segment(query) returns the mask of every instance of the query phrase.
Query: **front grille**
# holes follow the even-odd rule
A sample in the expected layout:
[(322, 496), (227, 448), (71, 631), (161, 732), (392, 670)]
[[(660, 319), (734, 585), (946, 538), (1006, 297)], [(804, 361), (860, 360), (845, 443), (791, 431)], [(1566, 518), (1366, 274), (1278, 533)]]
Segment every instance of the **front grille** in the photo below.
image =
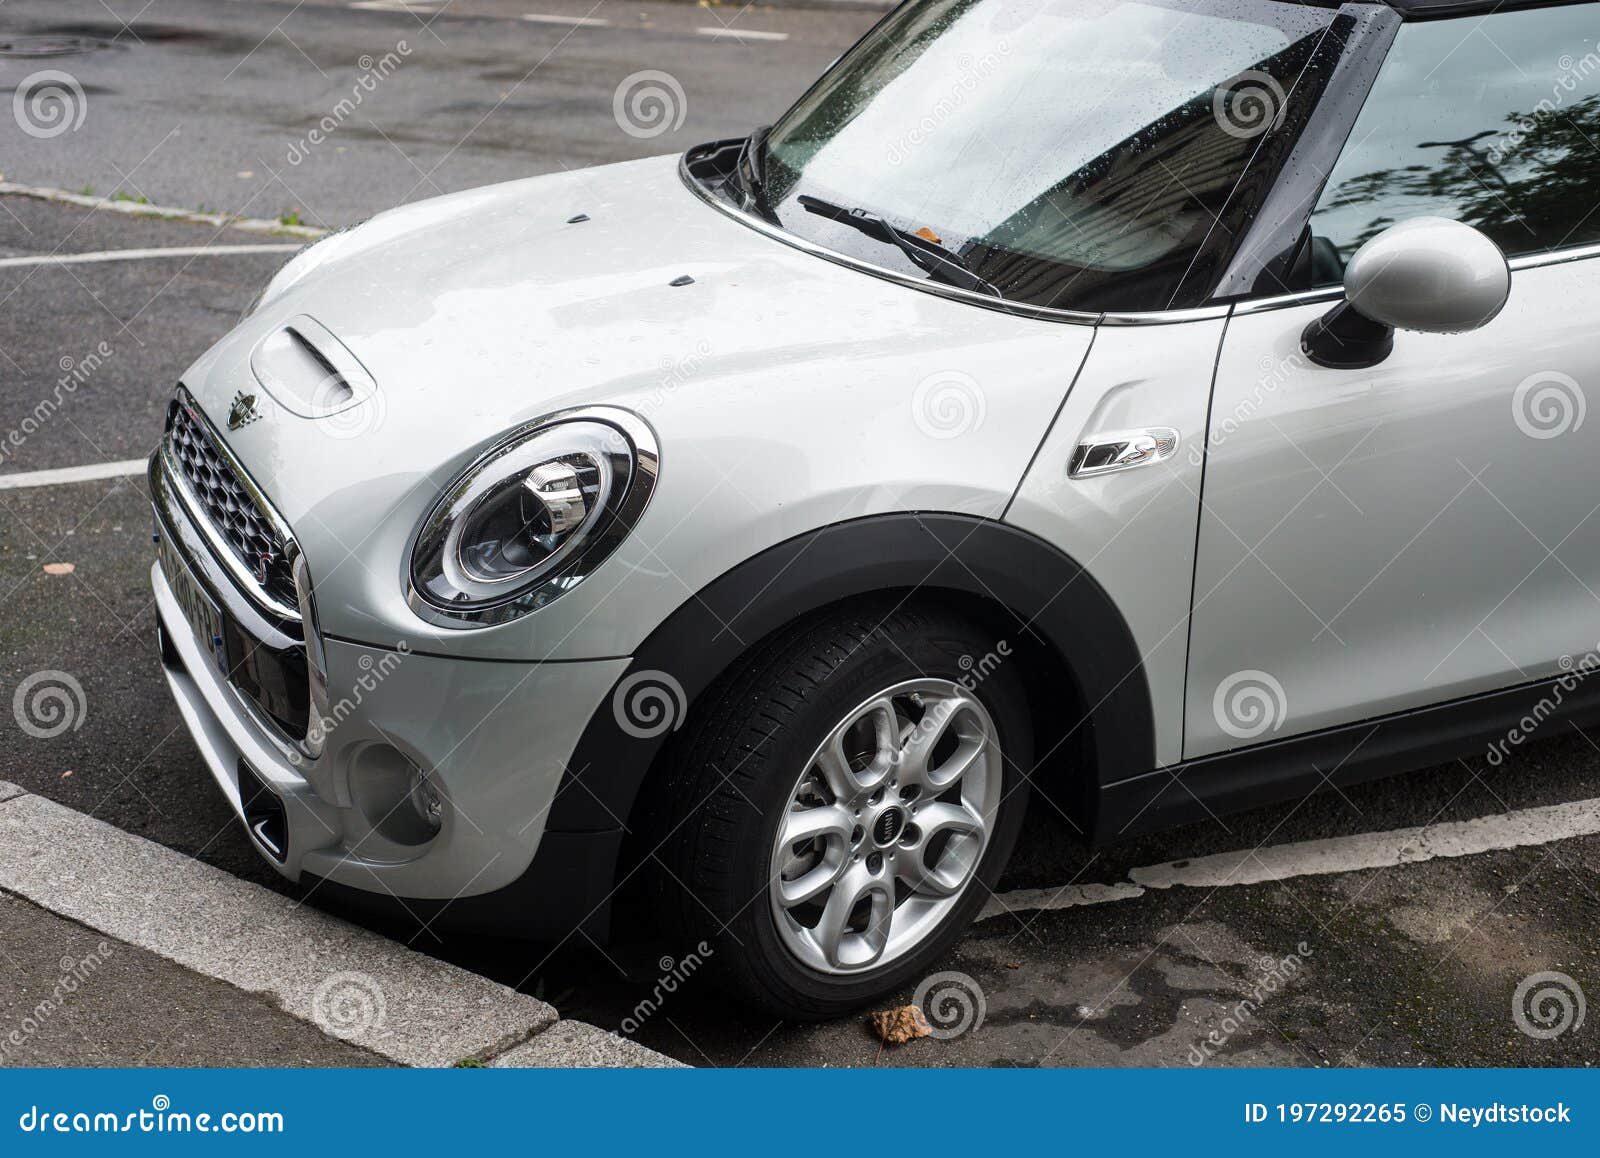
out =
[(167, 436), (170, 453), (201, 513), (271, 602), (286, 610), (296, 607), (290, 544), (277, 528), (277, 522), (256, 498), (207, 424), (182, 394), (169, 407)]

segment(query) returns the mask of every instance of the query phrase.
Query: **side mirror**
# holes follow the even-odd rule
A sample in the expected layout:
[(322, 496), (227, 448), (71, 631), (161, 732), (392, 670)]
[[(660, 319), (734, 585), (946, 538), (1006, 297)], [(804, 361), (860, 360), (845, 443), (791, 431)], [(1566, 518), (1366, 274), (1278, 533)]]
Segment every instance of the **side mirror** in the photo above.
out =
[(1421, 217), (1395, 225), (1363, 245), (1350, 260), (1344, 277), (1345, 301), (1308, 327), (1301, 342), (1306, 355), (1318, 365), (1338, 369), (1359, 369), (1379, 364), (1392, 353), (1396, 329), (1432, 333), (1463, 333), (1484, 327), (1500, 313), (1509, 298), (1512, 274), (1503, 252), (1493, 241), (1472, 226), (1442, 218)]

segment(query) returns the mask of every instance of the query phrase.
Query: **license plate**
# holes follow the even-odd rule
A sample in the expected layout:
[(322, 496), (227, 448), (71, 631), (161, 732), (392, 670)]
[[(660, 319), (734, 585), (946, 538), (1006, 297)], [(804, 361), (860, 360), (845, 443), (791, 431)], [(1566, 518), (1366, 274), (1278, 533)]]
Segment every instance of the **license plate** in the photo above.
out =
[(223, 642), (223, 620), (221, 611), (195, 578), (187, 564), (171, 545), (168, 536), (157, 528), (157, 552), (161, 569), (191, 631), (202, 650), (207, 653), (218, 670), (226, 675), (226, 663)]

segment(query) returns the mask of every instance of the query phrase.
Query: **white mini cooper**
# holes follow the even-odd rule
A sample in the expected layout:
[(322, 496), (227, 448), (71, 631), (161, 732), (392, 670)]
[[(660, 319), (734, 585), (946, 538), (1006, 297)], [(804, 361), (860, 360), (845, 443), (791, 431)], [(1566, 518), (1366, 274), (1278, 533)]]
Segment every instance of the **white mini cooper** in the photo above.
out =
[(1566, 670), (1600, 640), (1600, 422), (1585, 423), (1585, 388), (1600, 381), (1599, 5), (1483, 0), (918, 0), (893, 11), (772, 127), (669, 157), (485, 188), (400, 208), (312, 246), (278, 273), (249, 317), (185, 373), (150, 472), (161, 556), (153, 574), (167, 677), (196, 742), (265, 859), (318, 891), (402, 898), (413, 915), (539, 938), (617, 933), (620, 899), (641, 894), (669, 937), (706, 941), (743, 996), (793, 1016), (825, 1016), (886, 995), (931, 969), (996, 887), (1032, 793), (1059, 809), (1061, 839), (1106, 839), (1211, 817), (1523, 738), (1508, 728), (1563, 680), (1553, 714), (1583, 714), (1597, 697)]

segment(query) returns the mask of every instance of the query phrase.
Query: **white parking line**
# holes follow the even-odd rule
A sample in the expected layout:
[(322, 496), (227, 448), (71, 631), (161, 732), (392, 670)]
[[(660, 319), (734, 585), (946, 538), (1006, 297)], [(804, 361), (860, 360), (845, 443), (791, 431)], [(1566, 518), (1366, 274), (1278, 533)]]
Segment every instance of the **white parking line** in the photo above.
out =
[(993, 896), (978, 917), (982, 920), (1008, 913), (1061, 909), (1138, 898), (1148, 890), (1178, 887), (1213, 888), (1263, 883), (1307, 876), (1340, 874), (1447, 858), (1464, 857), (1600, 834), (1600, 800), (1596, 799), (1516, 811), (1466, 821), (1236, 851), (1131, 870), (1128, 881), (1110, 885), (1072, 885), (1059, 889), (1018, 890)]
[(720, 27), (700, 27), (695, 30), (699, 34), (719, 38), (732, 38), (746, 40), (783, 41), (789, 38), (788, 33), (766, 31), (746, 30), (718, 26)]
[(446, 0), (359, 0), (350, 4), (349, 8), (365, 10), (408, 13), (426, 15), (435, 13)]
[(611, 27), (612, 21), (602, 18), (538, 14), (524, 14), (519, 19), (528, 22), (580, 27)]
[(6, 474), (0, 474), (0, 490), (19, 489), (142, 475), (147, 468), (147, 459), (134, 459), (75, 467)]
[(247, 254), (292, 253), (304, 247), (296, 243), (229, 246), (200, 246), (153, 248), (0, 258), (0, 268), (48, 265), (64, 265), (139, 260), (174, 257), (223, 256)]

